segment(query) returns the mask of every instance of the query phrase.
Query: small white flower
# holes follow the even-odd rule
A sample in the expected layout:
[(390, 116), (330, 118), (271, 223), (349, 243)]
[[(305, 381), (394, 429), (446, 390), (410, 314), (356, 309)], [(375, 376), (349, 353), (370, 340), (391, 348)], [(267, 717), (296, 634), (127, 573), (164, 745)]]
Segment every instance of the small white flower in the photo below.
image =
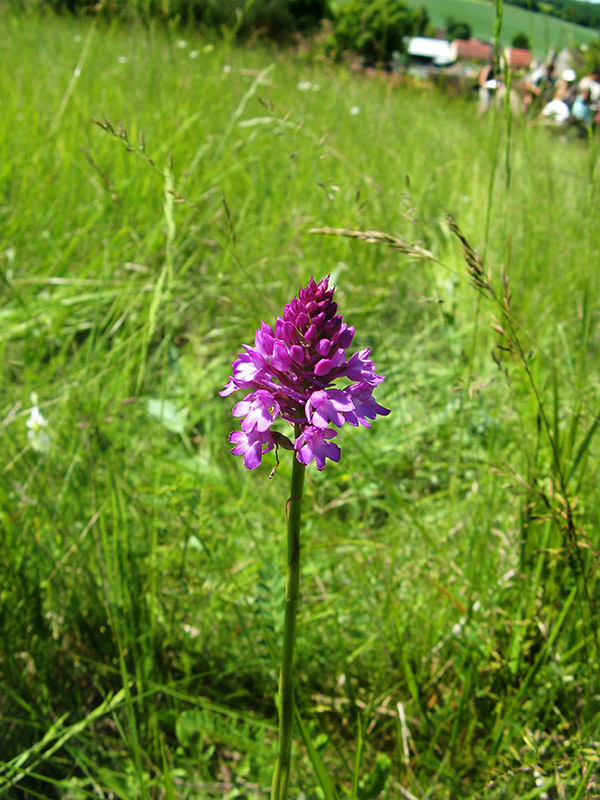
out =
[(452, 632), (455, 636), (459, 636), (463, 630), (467, 622), (466, 617), (462, 616), (459, 620), (452, 628)]
[(117, 58), (119, 64), (125, 64), (127, 61), (127, 57), (123, 55), (122, 55)]
[(75, 77), (79, 77), (81, 73), (81, 69), (78, 67), (76, 67), (73, 72), (73, 76)]
[(176, 46), (180, 49), (184, 49), (187, 47), (187, 43), (185, 40), (181, 39), (177, 41)]
[[(38, 452), (47, 452), (50, 444), (50, 435), (43, 429), (47, 427), (47, 421), (43, 416), (38, 406), (34, 405), (30, 411), (30, 415), (26, 423), (28, 429), (27, 436), (31, 443), (32, 448)], [(32, 402), (37, 403), (37, 396), (35, 393), (31, 395)]]
[(47, 427), (47, 420), (43, 416), (37, 406), (33, 406), (30, 411), (30, 416), (26, 424), (29, 429), (28, 436), (30, 439), (42, 427)]
[(360, 109), (358, 106), (354, 106), (350, 108), (350, 112), (349, 113), (354, 116), (358, 115), (360, 113)]
[(192, 59), (196, 59), (198, 55), (198, 52), (195, 50), (191, 50), (189, 54), (189, 58)]
[(77, 34), (73, 37), (73, 41), (79, 43), (77, 42), (81, 42), (82, 38), (81, 35)]
[(312, 83), (308, 81), (302, 81), (297, 84), (297, 90), (300, 91), (305, 92), (309, 91), (312, 87)]
[(225, 74), (229, 74), (231, 71), (231, 66), (227, 64), (223, 66), (223, 73)]

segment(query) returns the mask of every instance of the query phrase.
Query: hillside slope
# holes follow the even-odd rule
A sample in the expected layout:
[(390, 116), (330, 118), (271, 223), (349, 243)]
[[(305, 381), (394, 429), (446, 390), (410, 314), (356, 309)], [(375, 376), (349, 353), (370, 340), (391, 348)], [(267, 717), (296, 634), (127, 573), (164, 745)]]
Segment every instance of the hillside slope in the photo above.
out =
[[(503, 12), (502, 37), (505, 44), (509, 44), (515, 34), (520, 31), (525, 32), (532, 40), (534, 53), (537, 58), (544, 58), (551, 45), (561, 48), (573, 42), (580, 44), (597, 37), (597, 32), (592, 29), (564, 22), (554, 17), (528, 11), (519, 7), (504, 5)], [(426, 8), (435, 24), (442, 26), (446, 18), (450, 16), (470, 24), (474, 36), (484, 39), (492, 38), (495, 13), (493, 3), (488, 0), (408, 0), (409, 5)]]

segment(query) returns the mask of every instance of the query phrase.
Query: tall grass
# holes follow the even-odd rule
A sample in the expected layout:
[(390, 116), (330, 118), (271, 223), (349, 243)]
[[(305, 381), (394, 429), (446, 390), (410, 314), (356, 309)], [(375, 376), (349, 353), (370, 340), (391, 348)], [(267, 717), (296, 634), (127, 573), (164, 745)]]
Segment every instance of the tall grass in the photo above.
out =
[[(357, 345), (371, 347), (387, 381), (380, 401), (394, 413), (364, 437), (346, 434), (341, 463), (307, 476), (303, 595), (301, 599), (298, 702), (307, 749), (297, 753), (295, 796), (319, 797), (313, 763), (325, 763), (321, 784), (343, 795), (426, 798), (592, 797), (598, 782), (597, 522), (598, 444), (598, 309), (597, 148), (513, 122), (510, 184), (506, 179), (502, 120), (477, 119), (472, 102), (352, 75), (304, 57), (251, 48), (239, 50), (184, 34), (66, 20), (38, 21), (5, 14), (0, 145), (2, 422), (0, 624), (0, 793), (8, 797), (260, 797), (268, 787), (275, 744), (276, 645), (281, 627), (283, 500), (291, 466), (248, 474), (227, 451), (231, 409), (218, 395), (237, 351), (262, 319), (272, 320), (302, 281), (332, 273), (345, 318), (357, 328)], [(323, 227), (387, 231), (407, 247), (307, 233)], [(33, 449), (26, 428), (33, 391), (48, 424), (48, 452)], [(487, 233), (486, 214), (491, 168), (497, 170)], [(462, 245), (446, 220), (449, 209), (465, 240)], [(410, 258), (416, 242), (433, 258)]]

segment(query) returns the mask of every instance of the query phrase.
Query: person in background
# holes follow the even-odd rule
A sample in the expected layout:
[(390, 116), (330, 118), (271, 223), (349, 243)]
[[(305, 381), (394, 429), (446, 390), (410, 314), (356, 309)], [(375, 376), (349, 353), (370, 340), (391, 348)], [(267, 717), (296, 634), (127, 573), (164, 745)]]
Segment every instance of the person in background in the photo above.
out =
[(495, 74), (495, 67), (494, 62), (490, 62), (480, 70), (477, 81), (478, 85), (478, 91), (479, 103), (477, 112), (480, 116), (487, 111), (491, 105), (498, 86), (498, 81)]
[(576, 72), (572, 69), (567, 69), (562, 73), (561, 80), (556, 91), (555, 98), (562, 100), (570, 109), (578, 93), (578, 89), (576, 81)]
[(600, 103), (600, 66), (596, 66), (593, 70), (591, 74), (582, 78), (579, 82), (578, 87), (578, 93), (581, 94), (589, 90), (590, 103), (595, 104)]
[(553, 99), (548, 102), (541, 111), (541, 115), (543, 119), (556, 124), (561, 125), (567, 122), (571, 115), (571, 108), (577, 95), (576, 76), (575, 72), (571, 69), (566, 69), (562, 74), (561, 79), (558, 83)]
[(600, 125), (600, 66), (596, 66), (591, 73), (580, 80), (578, 86), (578, 94), (574, 106), (576, 109), (579, 121), (587, 127), (591, 125), (595, 127)]
[(523, 114), (536, 113), (552, 96), (555, 82), (554, 71), (554, 65), (551, 61), (543, 64), (532, 72), (526, 86), (527, 91), (524, 98), (523, 109)]
[(591, 92), (589, 88), (585, 88), (583, 92), (578, 93), (572, 107), (571, 112), (574, 119), (581, 125), (587, 128), (594, 122), (594, 113), (592, 107)]

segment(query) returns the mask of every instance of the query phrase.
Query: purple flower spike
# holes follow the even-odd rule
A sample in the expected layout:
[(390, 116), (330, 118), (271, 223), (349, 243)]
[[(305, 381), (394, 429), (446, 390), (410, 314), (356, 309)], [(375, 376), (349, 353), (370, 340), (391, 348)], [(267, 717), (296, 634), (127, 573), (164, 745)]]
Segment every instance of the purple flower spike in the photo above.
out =
[[(341, 449), (331, 441), (338, 433), (331, 425), (340, 427), (346, 422), (351, 425), (368, 427), (377, 416), (391, 413), (372, 398), (373, 389), (385, 379), (377, 374), (368, 347), (346, 358), (346, 351), (353, 339), (354, 327), (347, 326), (337, 312), (337, 303), (333, 302), (334, 287), (329, 288), (329, 277), (317, 283), (311, 276), (310, 282), (285, 308), (273, 327), (263, 322), (255, 334), (255, 347), (243, 345), (243, 351), (233, 363), (233, 374), (220, 394), (225, 397), (241, 388), (250, 391), (233, 409), (233, 416), (242, 418), (241, 431), (233, 431), (228, 439), (235, 445), (231, 453), (244, 456), (244, 465), (253, 470), (260, 464), (262, 455), (283, 441), (292, 446), (286, 436), (270, 429), (277, 417), (283, 419), (295, 429), (293, 446), (298, 461), (306, 465), (315, 460), (319, 471), (324, 468), (326, 460), (339, 461)], [(335, 387), (335, 381), (340, 381), (345, 385)]]

